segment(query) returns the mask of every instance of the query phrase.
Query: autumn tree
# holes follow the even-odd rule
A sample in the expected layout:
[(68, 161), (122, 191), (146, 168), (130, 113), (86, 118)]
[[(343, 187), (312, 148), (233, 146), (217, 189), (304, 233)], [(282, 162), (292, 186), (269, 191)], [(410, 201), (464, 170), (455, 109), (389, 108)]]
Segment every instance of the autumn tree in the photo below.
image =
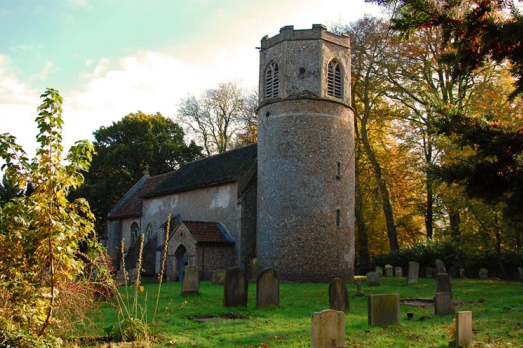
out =
[(178, 116), (180, 120), (190, 131), (202, 145), (207, 155), (226, 152), (232, 146), (239, 132), (243, 137), (240, 141), (253, 141), (257, 128), (256, 115), (257, 101), (255, 96), (247, 95), (237, 82), (219, 83), (217, 88), (207, 90), (199, 97), (190, 95), (180, 101), (178, 109)]

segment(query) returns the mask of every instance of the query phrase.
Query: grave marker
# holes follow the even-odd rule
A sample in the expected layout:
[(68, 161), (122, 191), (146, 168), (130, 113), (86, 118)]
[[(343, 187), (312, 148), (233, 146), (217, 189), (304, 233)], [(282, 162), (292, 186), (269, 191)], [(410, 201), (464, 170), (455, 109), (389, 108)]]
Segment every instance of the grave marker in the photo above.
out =
[(462, 267), (461, 267), (458, 269), (459, 273), (459, 277), (463, 279), (465, 278), (465, 269)]
[(356, 280), (355, 284), (357, 288), (357, 291), (355, 295), (359, 297), (365, 296), (363, 292), (362, 291), (362, 282), (361, 278)]
[(380, 266), (376, 266), (375, 269), (375, 273), (378, 273), (381, 277), (383, 274), (383, 268)]
[(433, 272), (433, 268), (431, 267), (426, 267), (426, 278), (433, 278), (434, 276)]
[(370, 272), (366, 274), (366, 278), (367, 286), (371, 287), (374, 286), (380, 286), (380, 274), (379, 274), (375, 272)]
[(442, 293), (444, 292), (449, 293), (451, 298), (452, 298), (452, 292), (451, 283), (449, 275), (445, 273), (441, 273), (436, 275), (435, 282), (436, 293)]
[(272, 269), (263, 269), (258, 276), (256, 284), (257, 284), (256, 293), (256, 308), (264, 308), (270, 306), (279, 306), (279, 278), (276, 270)]
[(487, 280), (488, 278), (488, 269), (485, 268), (481, 268), (479, 272), (479, 279), (483, 280)]
[(454, 312), (454, 303), (450, 294), (451, 293), (445, 292), (441, 292), (435, 294), (434, 300), (435, 314), (441, 316), (442, 316), (455, 313)]
[(418, 280), (419, 270), (419, 263), (415, 261), (410, 261), (409, 264), (408, 272), (407, 283), (409, 285), (417, 284)]
[(458, 274), (457, 269), (455, 266), (453, 266), (449, 268), (449, 276), (453, 279), (457, 278)]
[(388, 277), (393, 277), (393, 266), (389, 264), (385, 266), (385, 276)]
[(436, 259), (435, 262), (435, 267), (436, 271), (435, 272), (436, 274), (441, 273), (447, 273), (444, 262), (442, 260), (438, 259)]
[(312, 313), (311, 334), (311, 348), (341, 347), (345, 347), (345, 315), (342, 311), (326, 310), (319, 312)]
[(223, 307), (247, 307), (248, 293), (248, 283), (246, 275), (244, 270), (238, 267), (233, 267), (227, 271), (225, 277), (224, 289), (223, 302)]
[(402, 277), (403, 275), (402, 271), (402, 267), (398, 267), (400, 266), (396, 267), (395, 268), (395, 277)]
[(379, 326), (400, 325), (400, 309), (399, 294), (394, 294), (368, 295), (368, 324), (371, 326)]
[(349, 305), (348, 292), (346, 284), (339, 278), (334, 278), (331, 282), (329, 286), (329, 301), (330, 309), (347, 313), (349, 312)]
[(182, 285), (181, 292), (182, 296), (191, 295), (198, 295), (200, 286), (200, 271), (199, 267), (195, 266), (186, 266), (183, 271), (184, 272), (182, 280)]
[(459, 347), (468, 347), (472, 345), (472, 311), (460, 311), (462, 312), (457, 312), (456, 317), (456, 345)]
[(223, 285), (225, 281), (225, 275), (226, 271), (224, 270), (217, 270), (213, 272), (212, 279), (212, 284), (215, 285)]
[(251, 259), (248, 270), (249, 272), (249, 281), (255, 282), (256, 281), (258, 276), (261, 271), (262, 270), (261, 265), (256, 258), (252, 259)]

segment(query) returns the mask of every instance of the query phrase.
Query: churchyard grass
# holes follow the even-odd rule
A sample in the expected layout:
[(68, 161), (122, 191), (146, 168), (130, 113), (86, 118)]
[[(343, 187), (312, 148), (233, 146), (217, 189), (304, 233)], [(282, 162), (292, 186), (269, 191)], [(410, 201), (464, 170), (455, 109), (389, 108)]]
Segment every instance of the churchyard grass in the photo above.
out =
[[(249, 283), (249, 299), (247, 308), (226, 308), (222, 307), (223, 286), (204, 281), (200, 288), (200, 295), (181, 297), (181, 283), (163, 283), (155, 322), (150, 324), (154, 337), (152, 347), (310, 347), (311, 314), (329, 307), (328, 291), (329, 284), (280, 284), (280, 307), (256, 309), (256, 283)], [(473, 311), (474, 347), (523, 347), (523, 288), (520, 282), (509, 282), (493, 280), (468, 280), (454, 279), (452, 283), (454, 300), (458, 301), (456, 311)], [(369, 328), (367, 322), (367, 297), (355, 297), (356, 286), (349, 282), (350, 313), (346, 314), (346, 347), (447, 347), (450, 341), (455, 315), (439, 317), (433, 315), (434, 307), (424, 308), (401, 305), (401, 325), (383, 328), (379, 327)], [(431, 299), (434, 295), (434, 280), (421, 278), (416, 285), (406, 285), (406, 278), (383, 278), (381, 287), (369, 287), (363, 284), (362, 289), (365, 294), (400, 293), (400, 299), (413, 298)], [(100, 329), (86, 333), (91, 336), (104, 336), (101, 328), (116, 324), (117, 315), (115, 309), (107, 306), (102, 309), (103, 318), (98, 318)], [(156, 295), (158, 283), (144, 283), (145, 291)], [(152, 314), (156, 301), (155, 296), (148, 295), (148, 312)], [(198, 322), (194, 319), (208, 317), (223, 318), (219, 321)], [(413, 320), (407, 320), (407, 313), (414, 313)], [(139, 303), (144, 303), (145, 294), (141, 293)]]

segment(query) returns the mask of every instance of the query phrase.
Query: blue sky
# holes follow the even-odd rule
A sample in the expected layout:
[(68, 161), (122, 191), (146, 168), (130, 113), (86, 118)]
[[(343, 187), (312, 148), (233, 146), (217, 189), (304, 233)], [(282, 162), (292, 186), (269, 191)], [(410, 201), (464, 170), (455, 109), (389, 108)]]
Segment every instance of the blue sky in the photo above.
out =
[(176, 110), (180, 99), (189, 93), (197, 95), (221, 82), (236, 81), (250, 89), (257, 88), (259, 52), (255, 49), (264, 35), (274, 36), (284, 25), (293, 25), (298, 29), (309, 28), (314, 24), (348, 23), (369, 14), (379, 15), (380, 9), (361, 0), (264, 0), (194, 0), (0, 0), (0, 133), (8, 132), (14, 135), (30, 155), (35, 153), (37, 128), (34, 122), (40, 95), (47, 86), (58, 89), (64, 98), (64, 142), (67, 147), (79, 139), (92, 139), (92, 133), (101, 126), (107, 126), (129, 113), (139, 110), (150, 113), (159, 112), (176, 120)]

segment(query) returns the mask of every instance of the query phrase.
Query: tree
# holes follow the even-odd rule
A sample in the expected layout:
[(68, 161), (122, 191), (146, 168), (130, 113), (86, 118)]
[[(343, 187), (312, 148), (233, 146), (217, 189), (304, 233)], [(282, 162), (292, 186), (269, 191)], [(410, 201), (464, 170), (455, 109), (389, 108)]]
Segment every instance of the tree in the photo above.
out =
[(0, 227), (0, 287), (6, 306), (1, 309), (0, 332), (5, 335), (13, 326), (32, 335), (43, 336), (52, 323), (56, 323), (56, 307), (63, 290), (69, 282), (75, 281), (82, 276), (86, 264), (76, 256), (80, 242), (87, 242), (91, 248), (98, 248), (99, 244), (94, 240), (93, 216), (86, 200), (80, 198), (70, 202), (67, 198), (70, 191), (83, 184), (82, 172), (89, 169), (93, 147), (86, 141), (80, 141), (70, 148), (66, 163), (62, 163), (62, 98), (56, 90), (48, 88), (42, 96), (44, 102), (38, 107), (39, 115), (36, 119), (39, 130), (37, 137), (40, 147), (31, 162), (14, 137), (6, 133), (0, 135), (0, 157), (6, 162), (4, 175), (7, 180), (22, 190), (30, 181), (34, 190), (30, 195), (12, 199), (3, 206)]
[(20, 189), (17, 185), (14, 184), (4, 176), (1, 181), (0, 184), (0, 208), (6, 203), (10, 201), (10, 200), (14, 198), (21, 197), (24, 193), (24, 191)]
[(244, 104), (239, 118), (240, 128), (237, 135), (235, 147), (239, 147), (255, 143), (257, 142), (258, 116), (259, 96), (257, 91), (252, 91), (245, 96), (244, 100)]
[(244, 121), (247, 115), (247, 126), (252, 118), (252, 108), (248, 105), (256, 105), (253, 103), (249, 103), (242, 88), (236, 83), (230, 82), (219, 84), (216, 89), (207, 89), (200, 98), (191, 95), (181, 100), (178, 110), (178, 115), (180, 119), (200, 140), (208, 156), (214, 153), (224, 153), (232, 144), (236, 135), (241, 128), (242, 116)]
[(105, 218), (115, 203), (148, 171), (152, 176), (176, 170), (181, 165), (201, 157), (201, 148), (192, 141), (189, 145), (185, 145), (183, 129), (176, 123), (158, 113), (149, 115), (139, 111), (127, 115), (122, 119), (108, 127), (102, 127), (94, 132), (95, 141), (93, 143), (95, 151), (90, 171), (85, 174), (85, 185), (74, 195), (86, 197), (97, 219), (97, 224), (96, 228), (99, 234), (105, 230)]

